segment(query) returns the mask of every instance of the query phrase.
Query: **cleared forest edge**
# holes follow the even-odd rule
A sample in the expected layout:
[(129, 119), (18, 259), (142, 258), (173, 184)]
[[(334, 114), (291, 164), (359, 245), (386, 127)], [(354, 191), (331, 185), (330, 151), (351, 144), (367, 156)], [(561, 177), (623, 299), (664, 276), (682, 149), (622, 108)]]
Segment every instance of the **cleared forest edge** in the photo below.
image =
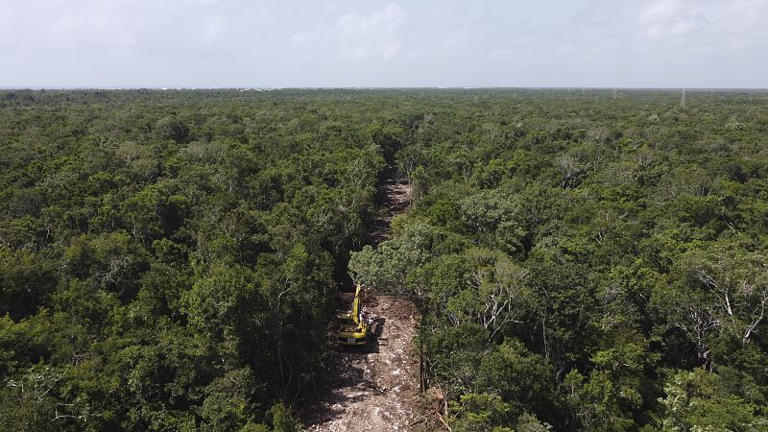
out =
[[(363, 349), (340, 348), (330, 356), (320, 383), (322, 392), (315, 405), (308, 410), (307, 430), (311, 432), (362, 431), (405, 431), (412, 430), (411, 426), (421, 423), (418, 411), (418, 359), (413, 356), (412, 343), (420, 317), (416, 308), (409, 300), (389, 295), (381, 295), (368, 290), (363, 297), (363, 305), (375, 320), (372, 330), (374, 335), (373, 342)], [(391, 235), (390, 224), (393, 217), (406, 209), (411, 200), (411, 186), (390, 178), (381, 187), (380, 191), (386, 203), (386, 208), (374, 219), (370, 237), (371, 242), (376, 245)], [(340, 306), (348, 306), (352, 300), (351, 292), (340, 295)]]
[(387, 239), (391, 234), (391, 230), (390, 225), (393, 217), (401, 213), (407, 208), (411, 201), (412, 197), (412, 188), (410, 184), (400, 182), (390, 175), (380, 188), (379, 193), (386, 202), (386, 207), (382, 209), (382, 212), (374, 217), (369, 235), (369, 240), (372, 244), (376, 245)]
[(313, 432), (360, 431), (406, 431), (417, 420), (416, 407), (418, 403), (418, 386), (417, 382), (418, 362), (412, 355), (412, 341), (419, 318), (415, 307), (408, 300), (386, 295), (369, 295), (366, 299), (367, 307), (373, 316), (378, 318), (374, 331), (379, 335), (367, 350), (344, 349), (333, 353), (328, 365), (322, 384), (327, 390), (327, 394), (317, 403), (317, 407), (310, 420), (308, 430)]

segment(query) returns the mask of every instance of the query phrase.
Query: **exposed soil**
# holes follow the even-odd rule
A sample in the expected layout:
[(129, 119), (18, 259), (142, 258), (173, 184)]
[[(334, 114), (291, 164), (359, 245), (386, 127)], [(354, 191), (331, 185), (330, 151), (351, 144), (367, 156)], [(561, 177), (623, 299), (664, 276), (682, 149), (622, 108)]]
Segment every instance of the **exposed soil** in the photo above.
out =
[(394, 216), (403, 212), (410, 204), (412, 197), (412, 188), (410, 184), (400, 182), (392, 178), (388, 178), (380, 188), (379, 191), (380, 198), (387, 203), (373, 219), (371, 228), (369, 232), (369, 242), (375, 245), (380, 243), (388, 238), (391, 234), (390, 224)]
[(316, 432), (359, 431), (410, 431), (410, 426), (419, 421), (417, 412), (418, 398), (418, 359), (412, 354), (412, 342), (419, 316), (413, 304), (406, 300), (391, 296), (370, 294), (363, 298), (367, 311), (375, 318), (373, 342), (363, 348), (340, 348), (332, 354), (322, 384), (328, 392), (317, 403), (316, 409), (311, 415), (307, 431)]
[[(363, 297), (363, 306), (374, 320), (372, 341), (366, 347), (354, 348), (339, 347), (330, 355), (326, 364), (326, 370), (319, 384), (321, 389), (316, 402), (306, 412), (307, 431), (313, 432), (362, 431), (407, 431), (424, 430), (426, 417), (419, 412), (418, 375), (419, 369), (418, 358), (414, 355), (412, 343), (420, 317), (416, 308), (410, 301), (402, 298), (366, 291)], [(389, 224), (395, 215), (404, 211), (411, 202), (411, 186), (390, 179), (381, 186), (380, 193), (386, 205), (374, 219), (370, 235), (370, 242), (377, 245), (391, 234)], [(339, 296), (340, 308), (349, 308), (353, 297), (353, 293), (344, 293)]]

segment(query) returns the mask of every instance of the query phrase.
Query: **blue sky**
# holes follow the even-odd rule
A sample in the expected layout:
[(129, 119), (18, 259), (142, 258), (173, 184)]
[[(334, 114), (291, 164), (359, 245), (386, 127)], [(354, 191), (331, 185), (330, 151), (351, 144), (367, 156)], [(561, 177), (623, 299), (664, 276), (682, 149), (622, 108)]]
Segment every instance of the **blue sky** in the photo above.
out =
[(421, 1), (321, 0), (1, 0), (0, 5), (0, 87), (247, 87), (464, 86), (685, 87), (768, 87), (768, 0), (593, 0), (489, 1), (427, 0)]

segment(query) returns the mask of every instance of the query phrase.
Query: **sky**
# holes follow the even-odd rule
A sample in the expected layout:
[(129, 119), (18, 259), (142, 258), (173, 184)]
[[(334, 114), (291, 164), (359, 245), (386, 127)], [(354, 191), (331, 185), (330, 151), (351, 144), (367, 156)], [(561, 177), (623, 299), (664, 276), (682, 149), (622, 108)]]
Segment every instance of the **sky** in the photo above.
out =
[(768, 0), (383, 0), (0, 0), (0, 87), (48, 88), (179, 87), (662, 87), (682, 88), (768, 88)]

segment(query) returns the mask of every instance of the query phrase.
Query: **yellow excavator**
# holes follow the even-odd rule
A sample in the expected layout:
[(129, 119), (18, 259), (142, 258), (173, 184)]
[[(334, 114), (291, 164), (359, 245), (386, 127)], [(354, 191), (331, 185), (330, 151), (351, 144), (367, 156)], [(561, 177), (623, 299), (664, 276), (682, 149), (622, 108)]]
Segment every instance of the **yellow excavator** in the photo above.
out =
[(338, 315), (339, 325), (338, 341), (341, 345), (356, 346), (366, 345), (368, 341), (369, 331), (369, 327), (366, 316), (361, 312), (361, 285), (357, 283), (351, 311), (345, 312)]

